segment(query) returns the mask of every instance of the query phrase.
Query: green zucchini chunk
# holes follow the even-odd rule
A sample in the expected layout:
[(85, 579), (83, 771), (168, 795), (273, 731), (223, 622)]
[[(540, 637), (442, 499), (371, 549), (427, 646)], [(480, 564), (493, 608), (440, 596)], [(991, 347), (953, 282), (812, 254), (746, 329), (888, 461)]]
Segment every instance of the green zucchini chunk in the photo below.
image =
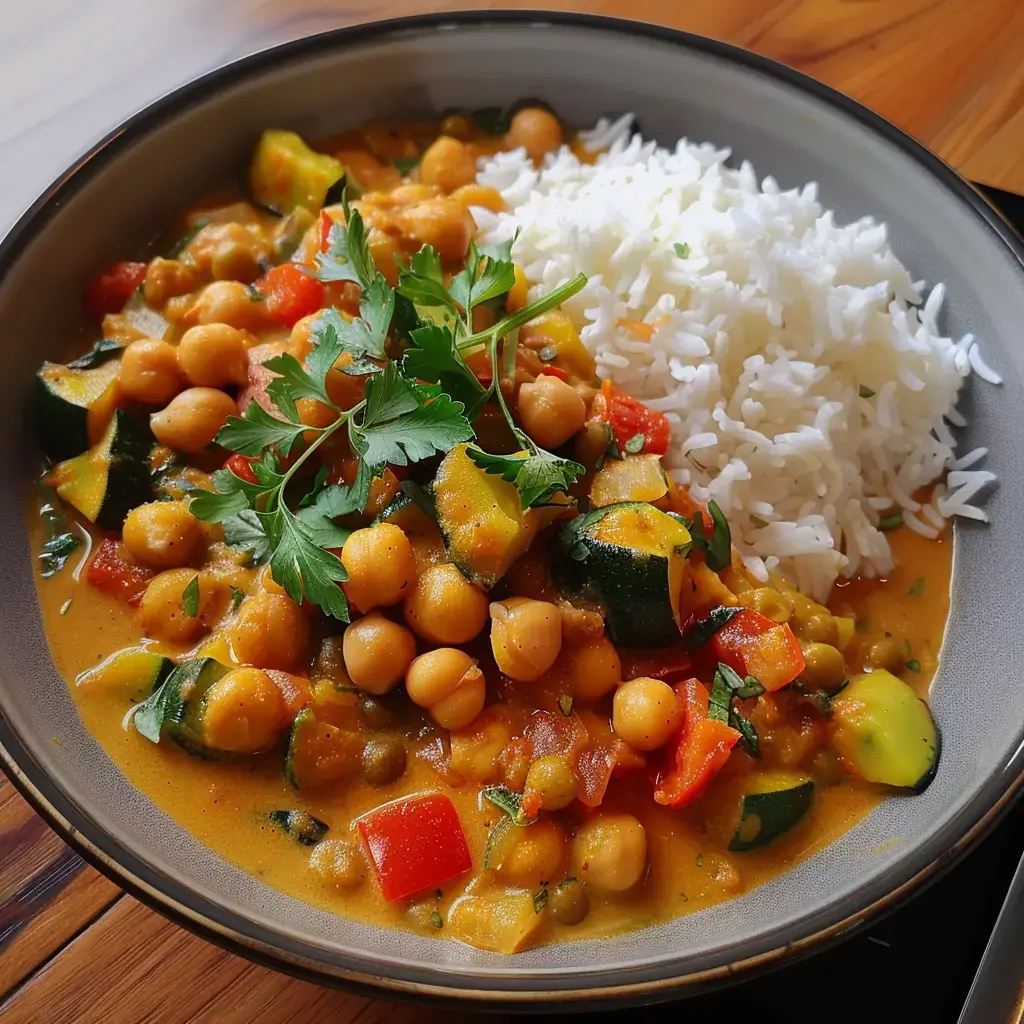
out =
[(428, 532), (434, 532), (437, 528), (436, 524), (418, 504), (406, 493), (399, 491), (392, 501), (373, 519), (372, 526), (386, 523), (397, 526), (408, 535), (422, 535)]
[(814, 784), (809, 778), (781, 773), (766, 773), (753, 778), (740, 798), (739, 819), (728, 848), (732, 851), (743, 852), (760, 848), (794, 827), (808, 811), (813, 800)]
[(137, 506), (156, 499), (157, 494), (150, 462), (155, 443), (147, 423), (135, 418), (124, 410), (117, 410), (99, 443), (85, 452), (58, 464), (47, 477), (47, 482), (53, 486), (61, 498), (76, 509), (88, 520), (105, 529), (119, 532), (128, 513)]
[(832, 743), (844, 768), (867, 781), (919, 791), (924, 790), (935, 776), (941, 752), (940, 734), (927, 705), (907, 683), (884, 669), (856, 676), (831, 702)]
[(285, 760), (285, 775), (290, 785), (297, 790), (313, 789), (358, 773), (362, 762), (363, 741), (353, 732), (318, 721), (314, 711), (307, 707), (296, 715), (291, 728)]
[(312, 846), (322, 840), (329, 830), (329, 826), (325, 822), (302, 810), (295, 809), (291, 810), (273, 810), (268, 815), (268, 819), (273, 826), (283, 831), (297, 843), (306, 846)]
[(119, 360), (108, 359), (91, 366), (76, 366), (44, 362), (36, 376), (36, 399), (35, 404), (37, 435), (43, 452), (53, 460), (65, 460), (85, 452), (90, 446), (90, 439), (100, 437), (112, 416), (120, 394), (118, 383)]
[(335, 157), (313, 151), (298, 134), (290, 131), (272, 129), (262, 132), (250, 165), (249, 183), (252, 196), (258, 203), (283, 215), (289, 214), (297, 207), (303, 207), (312, 212), (318, 211), (323, 205), (329, 187), (344, 175), (344, 167)]
[(76, 680), (76, 685), (81, 692), (91, 694), (116, 694), (132, 701), (142, 701), (156, 690), (176, 667), (171, 659), (140, 647), (123, 649), (115, 652), (100, 664), (80, 674)]
[(679, 599), (691, 537), (682, 521), (643, 502), (622, 502), (598, 508), (567, 523), (554, 538), (552, 546), (552, 572), (557, 585), (567, 597), (603, 611), (608, 635), (616, 643), (632, 647), (659, 647), (680, 640)]
[(515, 485), (477, 466), (466, 453), (466, 445), (460, 443), (447, 454), (438, 468), (433, 487), (433, 496), (439, 524), (450, 559), (471, 582), (488, 589), (504, 576), (514, 561), (527, 550), (543, 523), (546, 509), (522, 509), (519, 492)]
[(621, 459), (608, 459), (594, 477), (590, 487), (589, 496), (592, 507), (596, 508), (623, 502), (642, 502), (653, 503), (661, 500), (669, 493), (668, 481), (658, 455), (628, 455)]

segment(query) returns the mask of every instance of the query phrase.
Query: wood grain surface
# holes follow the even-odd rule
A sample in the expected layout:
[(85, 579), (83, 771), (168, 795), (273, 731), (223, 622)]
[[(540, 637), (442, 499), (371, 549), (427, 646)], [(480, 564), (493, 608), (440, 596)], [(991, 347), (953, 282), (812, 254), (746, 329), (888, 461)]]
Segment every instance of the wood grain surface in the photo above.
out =
[[(561, 3), (388, 0), (35, 0), (29, 4), (5, 0), (0, 30), (0, 230), (5, 230), (51, 179), (115, 124), (158, 96), (213, 66), (269, 45), (347, 24), (423, 12), (481, 7), (552, 8), (634, 17), (725, 39), (783, 61), (857, 98), (917, 137), (969, 178), (1024, 193), (1024, 2), (1013, 0), (588, 0)], [(330, 991), (260, 968), (188, 934), (127, 896), (69, 851), (3, 780), (0, 784), (0, 1018), (7, 1024), (124, 1024), (370, 1022), (457, 1022), (458, 1016), (393, 1005)]]

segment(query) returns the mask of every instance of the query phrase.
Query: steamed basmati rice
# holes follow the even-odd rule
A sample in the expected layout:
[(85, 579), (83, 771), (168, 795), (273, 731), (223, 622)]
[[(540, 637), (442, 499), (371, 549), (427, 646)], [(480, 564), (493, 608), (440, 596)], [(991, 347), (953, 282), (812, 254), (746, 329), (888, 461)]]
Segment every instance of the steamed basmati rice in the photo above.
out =
[[(965, 425), (955, 406), (964, 378), (973, 372), (990, 383), (1000, 383), (971, 335), (954, 342), (938, 330), (944, 285), (924, 294), (887, 242), (886, 228), (869, 217), (843, 226), (818, 202), (815, 184), (784, 192), (770, 176), (759, 184), (751, 164), (728, 167), (729, 151), (682, 141), (671, 151), (630, 133), (630, 115), (583, 133), (587, 146), (604, 151), (591, 166), (564, 147), (536, 170), (522, 149), (480, 160), (478, 181), (501, 192), (509, 212), (473, 211), (486, 243), (515, 238), (513, 257), (525, 272), (534, 298), (583, 271), (589, 284), (564, 306), (596, 360), (600, 374), (669, 417), (673, 437), (666, 463), (671, 476), (701, 501), (716, 500), (729, 519), (736, 548), (755, 577), (779, 570), (806, 592), (824, 600), (838, 575), (885, 575), (893, 568), (891, 549), (879, 519), (896, 505), (910, 529), (934, 538), (951, 515), (987, 518), (975, 501), (995, 476), (977, 467), (984, 449), (957, 458), (951, 425)], [(951, 469), (923, 506), (913, 495), (939, 479)], [(649, 341), (629, 324), (638, 321), (655, 326)]]

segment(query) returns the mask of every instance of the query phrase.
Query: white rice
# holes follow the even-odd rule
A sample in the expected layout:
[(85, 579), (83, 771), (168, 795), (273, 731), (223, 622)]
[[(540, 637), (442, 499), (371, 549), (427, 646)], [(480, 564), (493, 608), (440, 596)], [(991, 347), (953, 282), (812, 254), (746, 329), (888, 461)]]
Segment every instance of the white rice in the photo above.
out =
[[(602, 375), (669, 417), (674, 435), (666, 463), (673, 479), (688, 486), (697, 501), (716, 500), (730, 520), (733, 540), (749, 570), (761, 579), (779, 570), (804, 591), (825, 600), (837, 575), (886, 575), (893, 567), (892, 553), (878, 520), (896, 505), (909, 528), (933, 538), (952, 515), (987, 519), (976, 501), (995, 476), (976, 466), (985, 450), (957, 456), (952, 426), (966, 423), (955, 407), (964, 378), (973, 373), (996, 385), (1001, 377), (985, 362), (973, 335), (956, 341), (942, 335), (938, 325), (945, 288), (937, 283), (926, 296), (888, 244), (885, 226), (868, 217), (844, 226), (818, 202), (816, 184), (783, 191), (771, 177), (759, 182), (750, 163), (727, 167), (728, 150), (681, 141), (670, 151), (630, 133), (631, 115), (584, 133), (584, 145), (601, 153), (594, 165), (584, 164), (565, 146), (537, 171), (522, 149), (481, 160), (478, 181), (500, 191), (510, 210), (500, 214), (473, 209), (485, 242), (516, 238), (513, 251), (537, 297), (583, 271), (588, 285), (566, 305)], [(628, 331), (624, 320), (656, 325), (649, 342)], [(923, 507), (912, 495), (940, 480), (951, 469)], [(675, 242), (690, 247), (685, 259), (675, 254)]]

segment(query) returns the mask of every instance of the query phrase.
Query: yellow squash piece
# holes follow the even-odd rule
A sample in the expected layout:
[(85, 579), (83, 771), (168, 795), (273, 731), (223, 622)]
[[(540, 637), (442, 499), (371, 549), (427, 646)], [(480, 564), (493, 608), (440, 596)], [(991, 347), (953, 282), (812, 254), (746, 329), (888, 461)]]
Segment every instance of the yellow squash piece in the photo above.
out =
[(331, 156), (318, 153), (311, 149), (299, 135), (290, 131), (271, 129), (262, 134), (252, 160), (249, 176), (249, 182), (252, 195), (259, 203), (286, 215), (301, 205), (312, 212), (322, 208), (327, 191), (344, 174), (344, 168), (340, 161)]
[(621, 502), (639, 502), (658, 503), (668, 496), (668, 483), (659, 455), (628, 455), (621, 459), (608, 459), (603, 466), (595, 475), (591, 484), (589, 496), (593, 508)]
[(455, 901), (449, 911), (449, 927), (456, 937), (477, 948), (503, 954), (512, 954), (526, 947), (540, 927), (544, 917), (535, 910), (533, 895), (526, 893), (505, 896), (464, 896)]

